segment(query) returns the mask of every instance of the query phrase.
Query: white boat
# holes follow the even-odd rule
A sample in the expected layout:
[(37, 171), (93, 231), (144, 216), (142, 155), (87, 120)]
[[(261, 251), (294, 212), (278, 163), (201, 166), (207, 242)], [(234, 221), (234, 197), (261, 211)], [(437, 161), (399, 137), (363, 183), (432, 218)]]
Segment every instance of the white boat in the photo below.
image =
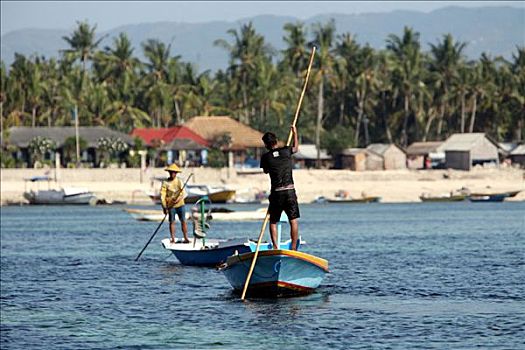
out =
[[(208, 219), (215, 221), (255, 221), (264, 220), (266, 212), (266, 208), (262, 208), (254, 211), (235, 211), (218, 208), (212, 208)], [(135, 219), (139, 221), (156, 221), (160, 222), (163, 218), (164, 214), (162, 210), (127, 209), (123, 209), (127, 212)], [(186, 215), (188, 220), (190, 215), (187, 211)]]
[(28, 200), (30, 204), (51, 204), (58, 205), (56, 204), (65, 205), (70, 204), (85, 205), (96, 199), (96, 196), (91, 192), (84, 188), (66, 187), (57, 190), (42, 190), (34, 191), (32, 190), (24, 192), (24, 197)]

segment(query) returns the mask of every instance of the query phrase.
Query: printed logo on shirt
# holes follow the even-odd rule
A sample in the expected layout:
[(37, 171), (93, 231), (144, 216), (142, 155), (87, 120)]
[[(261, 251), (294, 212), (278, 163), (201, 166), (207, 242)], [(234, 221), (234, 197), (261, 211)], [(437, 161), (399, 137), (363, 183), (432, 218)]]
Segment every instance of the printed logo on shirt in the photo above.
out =
[(273, 153), (273, 157), (279, 157), (279, 152), (278, 151), (274, 151)]

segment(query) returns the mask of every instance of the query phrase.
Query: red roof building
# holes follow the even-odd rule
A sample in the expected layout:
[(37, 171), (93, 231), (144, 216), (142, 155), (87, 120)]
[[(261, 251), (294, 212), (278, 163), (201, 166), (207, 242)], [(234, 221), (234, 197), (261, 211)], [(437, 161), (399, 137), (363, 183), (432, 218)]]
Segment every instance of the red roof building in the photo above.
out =
[(207, 147), (209, 146), (208, 142), (202, 137), (187, 127), (183, 126), (177, 126), (169, 128), (137, 128), (132, 131), (130, 135), (133, 137), (137, 137), (143, 140), (147, 146), (152, 146), (156, 140), (160, 141), (161, 145), (166, 145), (171, 143), (176, 139), (187, 139), (191, 140), (200, 145)]

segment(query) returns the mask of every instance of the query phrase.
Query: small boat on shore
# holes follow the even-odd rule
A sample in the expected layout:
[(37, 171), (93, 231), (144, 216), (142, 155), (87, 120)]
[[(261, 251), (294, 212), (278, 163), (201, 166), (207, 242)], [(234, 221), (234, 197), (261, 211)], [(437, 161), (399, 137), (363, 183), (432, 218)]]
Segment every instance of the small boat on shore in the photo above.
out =
[(376, 203), (381, 201), (381, 197), (377, 196), (366, 196), (368, 197), (356, 198), (336, 198), (330, 199), (329, 197), (326, 201), (329, 203)]
[[(64, 187), (56, 189), (51, 189), (50, 187), (51, 177), (47, 176), (36, 176), (26, 179), (25, 180), (25, 189), (23, 196), (30, 204), (37, 205), (87, 205), (96, 203), (96, 196), (86, 188), (68, 187)], [(27, 190), (27, 182), (38, 183), (46, 181), (47, 183), (48, 190), (41, 190), (40, 188)]]
[(41, 190), (35, 191), (31, 190), (23, 193), (24, 199), (27, 199), (30, 204), (47, 205), (89, 205), (92, 201), (96, 200), (96, 196), (85, 188), (64, 187), (58, 190)]
[(454, 194), (438, 195), (433, 196), (429, 194), (424, 193), (419, 197), (421, 201), (426, 202), (447, 202), (464, 201), (467, 197), (467, 195), (462, 194), (452, 195)]
[(360, 198), (355, 198), (351, 197), (347, 191), (341, 190), (335, 193), (335, 198), (329, 198), (322, 196), (315, 198), (312, 203), (367, 203), (376, 203), (381, 201), (381, 197), (377, 196), (369, 196), (363, 191)]
[(490, 194), (486, 193), (473, 193), (467, 198), (472, 202), (501, 202), (510, 197), (509, 193), (507, 192), (503, 192), (505, 193), (494, 193)]

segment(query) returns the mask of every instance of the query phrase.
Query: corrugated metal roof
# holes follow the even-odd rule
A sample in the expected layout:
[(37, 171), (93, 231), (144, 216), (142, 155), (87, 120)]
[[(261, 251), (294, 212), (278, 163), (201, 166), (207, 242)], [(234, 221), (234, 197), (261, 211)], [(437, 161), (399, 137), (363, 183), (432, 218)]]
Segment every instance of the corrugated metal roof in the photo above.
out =
[(355, 155), (359, 154), (364, 153), (366, 154), (367, 150), (363, 148), (347, 148), (349, 149), (345, 149), (339, 154), (346, 156)]
[(425, 155), (431, 153), (436, 152), (439, 146), (440, 146), (444, 143), (440, 141), (434, 141), (430, 142), (415, 142), (410, 145), (406, 150), (407, 155)]
[[(15, 146), (23, 148), (28, 147), (29, 142), (34, 138), (38, 136), (49, 138), (55, 142), (57, 147), (61, 147), (68, 137), (75, 137), (75, 127), (13, 127), (9, 129), (9, 142)], [(97, 147), (98, 140), (102, 137), (118, 137), (124, 142), (130, 145), (134, 144), (133, 140), (129, 135), (103, 127), (79, 127), (79, 137), (83, 139), (87, 142), (88, 147)]]
[(525, 144), (523, 144), (518, 146), (509, 154), (514, 155), (525, 155)]
[[(299, 145), (299, 149), (298, 152), (293, 155), (295, 159), (304, 160), (316, 160), (317, 158), (317, 150), (316, 145), (310, 144), (301, 144), (303, 145)], [(320, 159), (322, 160), (326, 160), (331, 159), (331, 158), (324, 149), (320, 149)]]
[(212, 117), (194, 117), (183, 125), (190, 129), (211, 143), (215, 138), (227, 133), (229, 133), (231, 137), (231, 144), (230, 149), (261, 148), (265, 147), (262, 141), (262, 133), (227, 116), (216, 116)]
[(365, 149), (368, 151), (370, 151), (379, 155), (382, 156), (387, 150), (391, 145), (390, 144), (386, 144), (374, 143), (376, 144), (371, 144)]
[(470, 150), (479, 142), (485, 137), (486, 137), (484, 133), (458, 133), (452, 135), (439, 147), (439, 151), (466, 151)]

